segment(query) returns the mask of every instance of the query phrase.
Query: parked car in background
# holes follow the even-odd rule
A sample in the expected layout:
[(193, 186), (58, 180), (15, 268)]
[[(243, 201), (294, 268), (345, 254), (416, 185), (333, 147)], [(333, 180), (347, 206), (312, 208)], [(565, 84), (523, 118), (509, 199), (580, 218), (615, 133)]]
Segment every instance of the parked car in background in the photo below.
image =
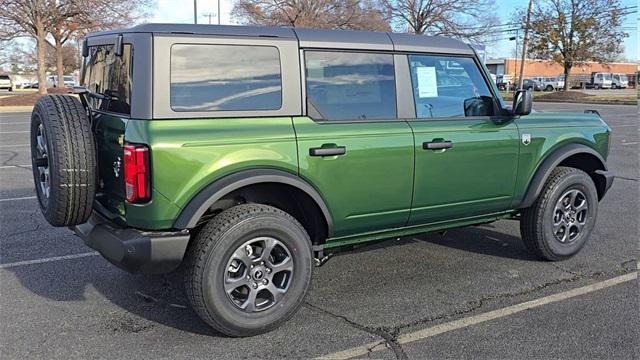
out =
[(0, 89), (7, 89), (8, 91), (12, 91), (13, 89), (13, 83), (11, 77), (8, 75), (0, 75)]
[(541, 87), (540, 83), (532, 79), (524, 79), (523, 82), (522, 89), (523, 89), (531, 91), (541, 91), (542, 88)]
[(615, 73), (613, 74), (612, 75), (612, 81), (611, 88), (614, 89), (619, 89), (617, 88), (623, 89), (628, 87), (629, 85), (629, 80), (626, 74), (619, 73)]
[(39, 87), (39, 83), (37, 82), (36, 82), (23, 86), (24, 89), (38, 89)]
[[(65, 87), (72, 87), (76, 86), (76, 83), (73, 77), (74, 76), (66, 75), (63, 78)], [(58, 77), (56, 76), (49, 76), (47, 79), (47, 83), (49, 87), (57, 87), (58, 85)]]
[(564, 77), (532, 77), (532, 81), (533, 80), (538, 83), (539, 88), (544, 91), (552, 91), (564, 88)]
[(505, 74), (501, 74), (503, 75), (498, 75), (496, 78), (496, 85), (498, 86), (499, 90), (505, 91), (510, 90), (513, 86), (513, 76)]
[(607, 72), (592, 72), (588, 81), (587, 82), (581, 81), (580, 86), (582, 88), (592, 88), (597, 90), (600, 89), (610, 89), (612, 86), (612, 74)]

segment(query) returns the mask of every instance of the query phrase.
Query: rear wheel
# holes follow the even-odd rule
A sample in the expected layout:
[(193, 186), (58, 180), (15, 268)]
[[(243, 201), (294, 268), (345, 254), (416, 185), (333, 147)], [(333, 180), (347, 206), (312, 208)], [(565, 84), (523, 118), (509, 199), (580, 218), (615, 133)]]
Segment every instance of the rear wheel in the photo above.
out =
[(547, 85), (545, 89), (547, 91), (553, 91), (554, 89), (555, 88), (551, 85)]
[(208, 324), (224, 334), (231, 336), (250, 336), (270, 331), (287, 321), (300, 307), (309, 287), (312, 273), (312, 255), (310, 239), (301, 224), (288, 214), (278, 209), (264, 205), (251, 204), (237, 206), (220, 213), (204, 227), (192, 241), (187, 256), (185, 279), (187, 295), (196, 313)]
[(96, 163), (95, 146), (90, 124), (83, 106), (75, 97), (59, 95), (51, 95), (40, 98), (33, 109), (31, 120), (31, 146), (32, 168), (37, 197), (44, 217), (52, 226), (70, 226), (85, 223), (91, 213), (96, 187)]
[(575, 255), (585, 245), (589, 238), (597, 217), (598, 198), (597, 191), (593, 182), (589, 175), (579, 169), (564, 167), (557, 167), (551, 174), (538, 198), (532, 206), (523, 211), (520, 226), (521, 233), (524, 243), (531, 253), (543, 259), (554, 261), (565, 259)]

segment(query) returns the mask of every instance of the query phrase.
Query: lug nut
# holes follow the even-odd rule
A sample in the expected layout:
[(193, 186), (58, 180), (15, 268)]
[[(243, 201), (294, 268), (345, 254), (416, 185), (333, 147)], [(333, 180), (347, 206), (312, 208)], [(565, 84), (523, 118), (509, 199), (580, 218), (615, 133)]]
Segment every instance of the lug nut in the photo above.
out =
[(258, 286), (258, 285), (255, 281), (252, 285), (252, 286), (255, 290)]
[(262, 261), (261, 260), (260, 265), (264, 265), (264, 261)]
[(253, 268), (256, 266), (252, 264), (252, 265), (249, 267), (253, 269)]
[(269, 273), (267, 274), (271, 273), (272, 270), (270, 268), (267, 268), (265, 269), (266, 273)]
[(267, 285), (268, 284), (268, 280), (267, 279), (263, 279), (262, 282), (263, 285)]

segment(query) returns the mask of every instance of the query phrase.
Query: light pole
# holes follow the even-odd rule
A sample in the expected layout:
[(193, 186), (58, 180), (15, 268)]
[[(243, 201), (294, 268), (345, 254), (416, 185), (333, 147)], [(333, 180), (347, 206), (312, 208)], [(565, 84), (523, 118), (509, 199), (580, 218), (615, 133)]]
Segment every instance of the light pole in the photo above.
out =
[(524, 32), (523, 47), (521, 62), (520, 67), (520, 76), (518, 82), (518, 88), (522, 90), (524, 78), (524, 68), (525, 64), (528, 41), (528, 36), (530, 24), (530, 19), (532, 11), (533, 4), (533, 0), (529, 0), (525, 26)]
[[(518, 51), (518, 47), (519, 29), (516, 29), (516, 36), (513, 36), (509, 38), (510, 42), (515, 40), (515, 53), (514, 57), (517, 61), (514, 61), (514, 76), (512, 80), (516, 81), (517, 77), (517, 67)], [(513, 85), (510, 82), (509, 86)]]
[(193, 5), (194, 13), (194, 24), (197, 24), (197, 0), (194, 0), (194, 7)]

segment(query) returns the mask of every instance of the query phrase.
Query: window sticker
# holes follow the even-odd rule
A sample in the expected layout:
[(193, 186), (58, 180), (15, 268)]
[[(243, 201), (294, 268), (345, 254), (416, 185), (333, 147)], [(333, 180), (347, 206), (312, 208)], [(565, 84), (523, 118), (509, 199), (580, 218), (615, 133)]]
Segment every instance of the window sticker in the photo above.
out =
[(421, 66), (416, 68), (417, 73), (418, 91), (418, 96), (421, 98), (434, 97), (438, 97), (438, 91), (437, 84), (436, 71), (435, 67), (427, 67)]

